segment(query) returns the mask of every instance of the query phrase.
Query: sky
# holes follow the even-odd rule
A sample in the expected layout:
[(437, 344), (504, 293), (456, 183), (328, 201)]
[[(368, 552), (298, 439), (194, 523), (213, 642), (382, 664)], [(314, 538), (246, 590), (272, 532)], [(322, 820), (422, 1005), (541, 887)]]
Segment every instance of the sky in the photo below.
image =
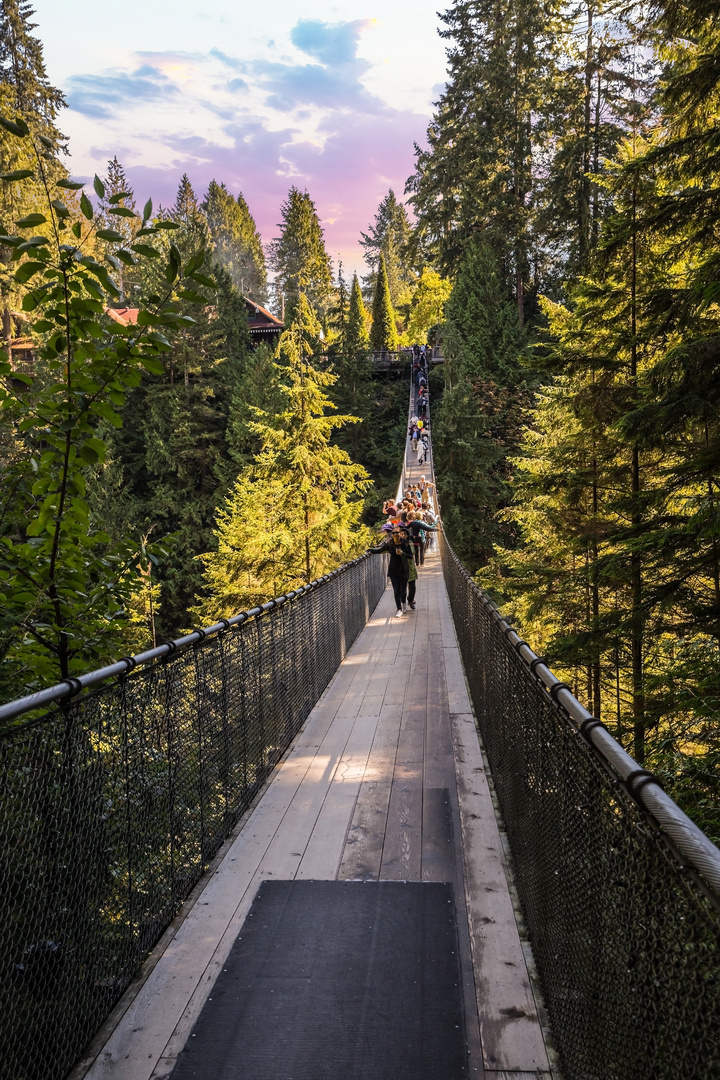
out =
[(438, 35), (438, 11), (449, 5), (432, 0), (233, 0), (124, 0), (123, 5), (88, 8), (84, 0), (34, 0), (36, 32), (43, 44), (49, 80), (64, 91), (69, 106), (59, 119), (60, 128), (70, 139), (72, 174), (80, 179), (105, 172), (107, 160), (117, 154), (133, 185), (140, 206), (151, 196), (155, 206), (172, 204), (181, 175), (186, 172), (200, 197), (212, 178), (245, 196), (265, 243), (277, 235), (281, 205), (292, 185), (308, 190), (317, 207), (328, 250), (336, 265), (340, 257), (347, 272), (365, 272), (358, 236), (372, 221), (379, 202), (391, 187), (400, 198), (414, 165), (413, 143), (424, 143), (426, 129), (445, 77), (445, 45)]

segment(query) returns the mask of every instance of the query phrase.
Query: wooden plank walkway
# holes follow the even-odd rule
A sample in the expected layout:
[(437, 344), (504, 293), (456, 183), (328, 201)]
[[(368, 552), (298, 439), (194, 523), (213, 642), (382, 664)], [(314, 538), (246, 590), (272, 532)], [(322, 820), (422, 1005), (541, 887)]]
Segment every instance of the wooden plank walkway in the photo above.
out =
[[(253, 809), (201, 887), (148, 965), (142, 980), (125, 996), (86, 1060), (73, 1072), (73, 1080), (157, 1080), (168, 1078), (238, 934), (261, 881), (275, 878), (454, 881), (463, 979), (470, 1076), (474, 1080), (550, 1080), (549, 1066), (506, 879), (505, 863), (436, 547), (419, 573), (416, 610), (398, 619), (389, 588)], [(408, 479), (421, 473), (410, 460)]]

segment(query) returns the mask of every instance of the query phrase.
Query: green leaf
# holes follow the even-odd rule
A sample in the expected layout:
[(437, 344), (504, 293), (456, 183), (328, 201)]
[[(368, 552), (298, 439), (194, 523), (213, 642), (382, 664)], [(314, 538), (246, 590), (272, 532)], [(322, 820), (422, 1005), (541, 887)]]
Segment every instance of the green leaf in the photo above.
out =
[(156, 325), (161, 322), (162, 317), (154, 314), (142, 308), (138, 313), (137, 324), (141, 326), (149, 326)]
[(205, 260), (205, 252), (201, 251), (193, 255), (189, 260), (184, 269), (184, 273), (186, 276), (190, 276), (202, 266)]
[(94, 401), (90, 407), (91, 411), (114, 425), (115, 427), (120, 428), (122, 424), (122, 419), (118, 412), (116, 412), (108, 402), (102, 401)]
[(112, 207), (108, 209), (108, 214), (128, 218), (136, 218), (137, 214), (131, 210), (125, 207)]
[(54, 150), (54, 144), (52, 140), (48, 137), (43, 135), (38, 135), (39, 140), (46, 149), (50, 150)]
[(145, 205), (143, 212), (143, 221), (147, 221), (151, 218), (153, 209), (152, 199), (148, 199)]
[(29, 261), (24, 263), (19, 267), (14, 276), (14, 280), (20, 284), (24, 284), (40, 270), (45, 269), (46, 263)]
[(100, 199), (103, 199), (105, 195), (105, 186), (101, 179), (95, 174), (93, 182), (93, 186), (96, 193)]
[(80, 222), (76, 222), (72, 224), (71, 230), (75, 237), (79, 239), (81, 238), (82, 228)]
[(213, 290), (217, 290), (217, 283), (210, 277), (197, 273), (187, 274), (186, 272), (185, 277), (192, 279), (195, 282), (205, 287)]
[(19, 123), (16, 123), (0, 115), (0, 125), (13, 134), (19, 137), (24, 138), (29, 132), (25, 123), (22, 127)]
[(198, 293), (191, 290), (180, 290), (177, 295), (182, 299), (192, 303), (203, 304), (207, 303), (207, 299)]
[(131, 252), (123, 248), (116, 250), (115, 255), (124, 263), (129, 266), (133, 266), (137, 264)]
[(155, 227), (151, 226), (152, 227), (144, 227), (139, 230), (135, 236), (139, 237), (151, 235), (156, 235), (158, 231)]
[(133, 193), (129, 191), (118, 193), (112, 196), (108, 199), (108, 203), (112, 206), (117, 204), (123, 200), (121, 199), (130, 198)]
[(16, 252), (19, 253), (49, 244), (49, 240), (47, 238), (40, 236), (35, 236), (23, 242), (16, 247)]
[(55, 211), (56, 214), (60, 219), (64, 219), (70, 217), (70, 211), (63, 203), (58, 200), (52, 200), (51, 205)]
[(68, 179), (62, 179), (56, 182), (56, 186), (62, 188), (76, 191), (80, 190), (84, 187), (84, 183), (80, 182), (72, 181)]
[(38, 213), (33, 213), (15, 222), (17, 226), (24, 229), (28, 228), (32, 228), (47, 222), (47, 218), (43, 215)]
[(181, 226), (174, 222), (165, 220), (155, 222), (155, 228), (162, 230), (176, 230), (181, 228)]
[(55, 329), (55, 324), (46, 319), (40, 319), (33, 324), (33, 329), (40, 333), (45, 333)]
[(28, 293), (22, 298), (21, 307), (23, 311), (32, 311), (36, 309), (39, 303), (32, 293)]
[(156, 258), (160, 257), (160, 253), (151, 246), (143, 244), (132, 244), (131, 250), (141, 255), (151, 258)]
[(20, 169), (5, 173), (0, 173), (0, 179), (6, 181), (14, 181), (29, 178), (34, 176), (33, 170), (29, 169)]
[(94, 213), (92, 205), (86, 194), (83, 192), (80, 203), (81, 210), (86, 219), (91, 220), (93, 219)]
[(108, 241), (121, 242), (125, 240), (124, 236), (116, 231), (111, 229), (99, 229), (97, 233), (98, 238)]

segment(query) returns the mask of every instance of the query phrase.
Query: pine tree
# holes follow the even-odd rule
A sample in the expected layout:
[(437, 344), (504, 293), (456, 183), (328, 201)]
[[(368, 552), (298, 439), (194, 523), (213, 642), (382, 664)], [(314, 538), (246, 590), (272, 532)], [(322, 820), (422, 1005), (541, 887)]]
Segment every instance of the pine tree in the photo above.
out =
[(357, 273), (355, 273), (351, 287), (347, 320), (344, 335), (342, 341), (342, 353), (349, 357), (359, 357), (366, 358), (370, 347), (370, 340), (367, 328), (367, 318)]
[(484, 241), (478, 239), (468, 247), (458, 278), (446, 307), (443, 374), (445, 384), (441, 400), (433, 415), (433, 445), (446, 529), (458, 553), (476, 568), (490, 556), (493, 543), (503, 534), (495, 515), (508, 498), (509, 456), (518, 443), (523, 406), (527, 404), (526, 378), (519, 361), (524, 342), (515, 303), (508, 293), (494, 253)]
[(276, 310), (280, 311), (284, 297), (286, 322), (293, 322), (301, 293), (305, 295), (308, 301), (321, 319), (326, 320), (328, 313), (332, 287), (332, 275), (330, 259), (326, 252), (323, 233), (315, 206), (307, 191), (303, 192), (293, 186), (281, 208), (282, 221), (279, 226), (282, 234), (269, 244), (271, 266), (276, 275), (274, 285)]
[(223, 183), (212, 180), (202, 205), (208, 224), (213, 258), (227, 269), (236, 287), (246, 296), (261, 304), (267, 303), (267, 278), (264, 253), (261, 239), (242, 192), (235, 199)]
[[(142, 223), (138, 215), (133, 190), (122, 166), (116, 156), (108, 162), (107, 174), (104, 180), (105, 193), (100, 201), (99, 212), (100, 223), (103, 228), (110, 229), (123, 236), (123, 247), (127, 250), (134, 241)], [(131, 302), (133, 293), (140, 288), (140, 276), (132, 265), (119, 262), (116, 273), (121, 295), (118, 305)], [(113, 244), (100, 241), (106, 253), (112, 250)]]
[(468, 238), (475, 232), (491, 229), (503, 272), (514, 292), (521, 326), (525, 317), (525, 291), (532, 286), (531, 215), (536, 163), (543, 148), (536, 138), (542, 116), (553, 107), (552, 85), (560, 4), (531, 0), (519, 5), (511, 0), (456, 0), (451, 9), (440, 17), (445, 26), (440, 36), (451, 42), (448, 52), (448, 81), (428, 131), (428, 150), (416, 149), (416, 171), (407, 186), (422, 238), (435, 257), (439, 269), (454, 277)]
[(327, 415), (333, 406), (325, 391), (337, 380), (333, 374), (317, 370), (309, 360), (319, 347), (321, 326), (302, 292), (297, 298), (295, 320), (280, 338), (278, 358), (284, 407), (277, 415), (257, 411), (253, 425), (263, 444), (254, 464), (240, 474), (226, 507), (218, 516), (217, 551), (205, 555), (205, 580), (208, 597), (198, 609), (204, 619), (239, 609), (321, 576), (366, 548), (369, 534), (358, 523), (363, 507), (362, 496), (370, 485), (366, 471), (330, 441), (335, 430), (355, 421), (355, 417)]
[[(68, 175), (54, 151), (65, 149), (65, 139), (55, 122), (59, 112), (66, 104), (61, 91), (50, 84), (46, 72), (42, 43), (31, 33), (37, 26), (30, 21), (34, 12), (26, 0), (0, 0), (0, 113), (8, 117), (21, 116), (35, 133), (51, 141), (46, 166), (50, 179), (54, 181)], [(3, 183), (0, 187), (0, 214), (4, 232), (13, 233), (11, 221), (37, 209), (43, 200), (44, 191), (39, 180), (34, 179), (29, 183)], [(37, 163), (28, 142), (15, 138), (3, 129), (0, 133), (0, 172), (7, 173), (22, 169), (35, 170)], [(0, 245), (0, 294), (2, 305), (2, 336), (8, 343), (14, 334), (11, 312), (17, 292), (11, 268), (11, 250)]]
[(379, 258), (378, 270), (372, 304), (372, 325), (370, 333), (370, 342), (374, 350), (378, 352), (384, 351), (395, 352), (398, 346), (398, 338), (395, 314), (393, 307), (386, 273), (384, 256), (381, 251)]
[(10, 89), (10, 108), (22, 115), (28, 122), (32, 119), (38, 124), (37, 133), (51, 139), (55, 146), (63, 145), (64, 139), (55, 126), (54, 122), (59, 112), (67, 104), (61, 91), (51, 85), (47, 76), (41, 42), (31, 32), (38, 26), (30, 21), (34, 13), (28, 0), (0, 0), (0, 82)]
[(409, 264), (409, 251), (411, 235), (411, 228), (405, 206), (399, 202), (391, 189), (381, 202), (367, 233), (361, 233), (360, 245), (364, 248), (366, 262), (372, 271), (364, 281), (368, 299), (374, 295), (381, 253), (384, 259), (391, 300), (395, 308), (409, 302), (411, 288), (416, 278)]
[(161, 606), (156, 619), (160, 636), (176, 636), (187, 624), (189, 607), (201, 585), (201, 569), (196, 557), (210, 546), (216, 509), (229, 491), (236, 469), (238, 441), (233, 429), (236, 409), (248, 409), (239, 390), (247, 373), (250, 352), (245, 304), (225, 271), (218, 267), (214, 272), (219, 287), (214, 302), (209, 296), (207, 306), (193, 305), (193, 323), (175, 337), (172, 349), (164, 355), (162, 374), (146, 375), (139, 386), (129, 395), (122, 430), (108, 436), (110, 448), (93, 501), (93, 511), (113, 535), (153, 536), (157, 541), (168, 541), (169, 554), (158, 566), (155, 580), (161, 584)]

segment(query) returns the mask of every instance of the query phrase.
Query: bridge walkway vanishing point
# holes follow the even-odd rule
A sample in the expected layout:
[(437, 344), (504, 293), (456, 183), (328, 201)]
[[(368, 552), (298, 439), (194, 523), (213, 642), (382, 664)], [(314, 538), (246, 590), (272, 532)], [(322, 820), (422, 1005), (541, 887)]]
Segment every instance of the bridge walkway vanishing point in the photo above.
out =
[[(157, 1080), (171, 1075), (249, 913), (262, 881), (374, 881), (453, 882), (468, 1054), (467, 1076), (500, 1080), (551, 1080), (548, 1059), (508, 885), (502, 844), (466, 685), (436, 543), (418, 577), (417, 610), (397, 619), (389, 588), (264, 790), (146, 965), (142, 976), (120, 1002), (87, 1056), (72, 1074), (74, 1080)], [(408, 481), (421, 473), (408, 459), (405, 476)], [(238, 1062), (238, 1077), (246, 1075), (247, 1059)], [(454, 1080), (454, 1073), (437, 1076), (437, 1080)], [(212, 1076), (201, 1070), (187, 1075)]]

